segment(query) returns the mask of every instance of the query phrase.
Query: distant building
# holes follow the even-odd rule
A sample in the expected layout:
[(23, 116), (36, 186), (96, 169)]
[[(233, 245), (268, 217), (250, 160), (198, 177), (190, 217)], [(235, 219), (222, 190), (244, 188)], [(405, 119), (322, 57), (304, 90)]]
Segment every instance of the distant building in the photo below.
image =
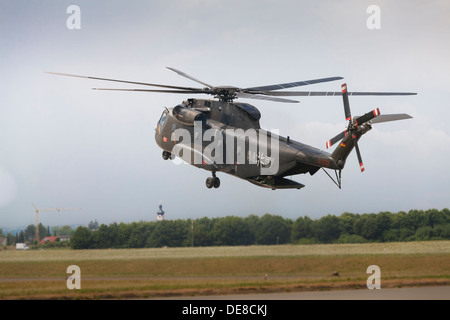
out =
[(49, 237), (45, 237), (38, 243), (43, 244), (47, 242), (51, 242), (49, 243), (55, 242), (55, 241), (57, 237), (53, 236), (47, 236)]
[(162, 205), (160, 202), (159, 207), (159, 209), (157, 213), (157, 221), (163, 221), (164, 219), (164, 213), (165, 213), (162, 209)]
[(45, 237), (38, 243), (43, 244), (47, 242), (49, 242), (51, 243), (56, 241), (56, 239), (59, 239), (59, 241), (67, 241), (71, 238), (68, 236), (47, 236), (49, 237)]

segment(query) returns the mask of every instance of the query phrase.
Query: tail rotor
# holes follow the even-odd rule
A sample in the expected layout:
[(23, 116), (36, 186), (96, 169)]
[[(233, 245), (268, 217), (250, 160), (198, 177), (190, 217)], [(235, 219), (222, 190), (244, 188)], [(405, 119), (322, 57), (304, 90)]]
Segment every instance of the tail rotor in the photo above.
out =
[(348, 123), (347, 129), (337, 135), (331, 139), (327, 141), (326, 146), (328, 149), (337, 142), (342, 140), (349, 134), (351, 134), (352, 139), (356, 152), (361, 172), (365, 170), (362, 159), (360, 151), (358, 144), (358, 137), (357, 133), (360, 132), (364, 133), (367, 128), (362, 129), (362, 125), (380, 115), (380, 111), (378, 108), (363, 115), (359, 117), (352, 118), (349, 102), (347, 89), (347, 85), (345, 83), (341, 85), (343, 101), (345, 118)]

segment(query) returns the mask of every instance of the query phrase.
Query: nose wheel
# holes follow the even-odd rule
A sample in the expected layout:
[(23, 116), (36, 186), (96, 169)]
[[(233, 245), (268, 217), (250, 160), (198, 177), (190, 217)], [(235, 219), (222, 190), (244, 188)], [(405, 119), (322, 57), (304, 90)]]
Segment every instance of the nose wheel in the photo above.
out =
[(163, 159), (166, 160), (171, 159), (171, 155), (172, 157), (171, 153), (167, 151), (163, 151), (162, 154)]
[(215, 188), (219, 188), (220, 184), (220, 179), (217, 177), (216, 176), (214, 172), (213, 173), (213, 177), (208, 177), (206, 180), (206, 187), (210, 189), (214, 187)]

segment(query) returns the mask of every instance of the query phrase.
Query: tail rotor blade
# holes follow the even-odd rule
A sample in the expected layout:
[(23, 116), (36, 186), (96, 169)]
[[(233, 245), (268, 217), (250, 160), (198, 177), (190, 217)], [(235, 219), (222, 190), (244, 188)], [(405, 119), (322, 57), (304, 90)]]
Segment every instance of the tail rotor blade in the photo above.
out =
[(353, 134), (352, 137), (354, 144), (358, 160), (360, 166), (361, 172), (364, 172), (365, 169), (363, 164), (362, 159), (358, 145), (356, 135)]
[(351, 120), (351, 114), (348, 97), (347, 86), (345, 83), (341, 85), (343, 99), (344, 107), (345, 117), (347, 121)]
[(329, 148), (337, 142), (341, 140), (347, 135), (347, 131), (344, 131), (342, 132), (331, 139), (326, 143), (326, 147)]
[(379, 108), (377, 108), (372, 111), (365, 114), (355, 119), (355, 124), (356, 126), (361, 125), (366, 122), (380, 115), (380, 111)]

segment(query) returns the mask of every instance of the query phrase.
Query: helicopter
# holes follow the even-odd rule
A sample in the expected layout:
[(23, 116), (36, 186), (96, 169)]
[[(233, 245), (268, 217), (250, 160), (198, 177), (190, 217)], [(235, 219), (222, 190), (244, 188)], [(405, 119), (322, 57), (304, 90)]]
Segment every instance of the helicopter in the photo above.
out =
[[(171, 67), (165, 67), (179, 75), (202, 85), (203, 87), (186, 87), (103, 78), (51, 72), (46, 73), (58, 75), (154, 87), (160, 89), (137, 89), (91, 88), (97, 90), (128, 91), (179, 94), (189, 95), (200, 94), (212, 95), (215, 99), (204, 99), (190, 98), (171, 108), (164, 108), (155, 128), (155, 141), (162, 150), (163, 160), (172, 160), (177, 157), (194, 166), (211, 172), (205, 183), (207, 188), (219, 188), (220, 180), (216, 173), (223, 172), (248, 181), (258, 186), (273, 189), (300, 189), (306, 186), (286, 177), (308, 173), (314, 176), (321, 168), (340, 189), (342, 182), (341, 172), (344, 168), (348, 155), (355, 149), (361, 172), (365, 170), (358, 144), (359, 138), (373, 128), (372, 124), (413, 118), (407, 114), (381, 114), (379, 107), (360, 116), (352, 117), (348, 96), (370, 96), (417, 95), (411, 92), (348, 92), (346, 83), (341, 84), (341, 91), (285, 91), (281, 90), (302, 86), (339, 80), (344, 77), (331, 77), (263, 86), (242, 88), (230, 86), (214, 86)], [(348, 123), (346, 129), (326, 142), (327, 149), (339, 142), (336, 148), (330, 153), (278, 134), (276, 130), (267, 131), (260, 127), (261, 112), (254, 105), (234, 101), (239, 98), (263, 100), (285, 103), (299, 103), (289, 97), (295, 96), (342, 96), (345, 119)], [(335, 170), (334, 179), (325, 169)]]

